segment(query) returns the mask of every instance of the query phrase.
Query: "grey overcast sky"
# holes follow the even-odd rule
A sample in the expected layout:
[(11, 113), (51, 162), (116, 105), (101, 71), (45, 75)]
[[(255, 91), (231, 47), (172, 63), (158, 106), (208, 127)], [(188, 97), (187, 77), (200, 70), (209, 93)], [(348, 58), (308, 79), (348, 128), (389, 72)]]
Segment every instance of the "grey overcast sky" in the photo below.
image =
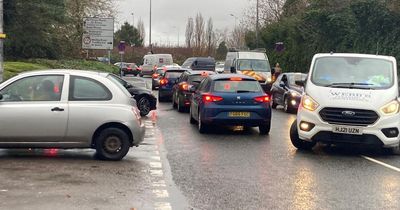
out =
[[(244, 14), (243, 13), (249, 6), (249, 0), (152, 0), (152, 43), (159, 43), (176, 45), (178, 41), (178, 33), (179, 35), (179, 42), (181, 46), (185, 44), (185, 30), (188, 17), (195, 17), (198, 12), (202, 14), (206, 22), (210, 16), (212, 17), (215, 29), (223, 30), (226, 29), (231, 30), (235, 24), (235, 18), (229, 15), (234, 14), (237, 18), (237, 25)], [(132, 24), (133, 18), (135, 22), (135, 26), (137, 25), (137, 21), (141, 18), (144, 22), (146, 30), (146, 37), (145, 44), (148, 45), (149, 41), (149, 4), (150, 0), (116, 0), (118, 6), (117, 11), (118, 11), (116, 23), (116, 27), (119, 27), (123, 22), (127, 21)]]

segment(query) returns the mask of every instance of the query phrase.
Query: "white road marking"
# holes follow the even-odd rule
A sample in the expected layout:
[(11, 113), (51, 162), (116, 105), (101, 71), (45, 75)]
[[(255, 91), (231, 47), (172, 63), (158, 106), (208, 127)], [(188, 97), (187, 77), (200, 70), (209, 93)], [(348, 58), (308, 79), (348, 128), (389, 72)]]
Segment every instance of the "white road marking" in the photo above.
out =
[(383, 166), (392, 170), (397, 171), (395, 172), (400, 172), (400, 168), (398, 168), (394, 166), (387, 164), (378, 160), (374, 159), (373, 158), (361, 155), (361, 157), (362, 157), (370, 161)]
[(149, 164), (151, 168), (162, 168), (162, 166), (161, 162), (150, 162)]
[(152, 183), (152, 186), (155, 187), (166, 187), (166, 182), (163, 180), (158, 180), (160, 181), (156, 181)]
[(157, 196), (155, 197), (162, 198), (168, 198), (169, 196), (169, 194), (167, 190), (153, 190), (153, 193)]
[(157, 160), (157, 161), (161, 161), (161, 160), (160, 156), (151, 156), (150, 159)]
[(156, 203), (155, 204), (155, 210), (172, 210), (171, 204), (170, 203), (162, 202), (158, 202)]
[(159, 177), (163, 176), (163, 171), (161, 170), (150, 170), (150, 174), (153, 176)]

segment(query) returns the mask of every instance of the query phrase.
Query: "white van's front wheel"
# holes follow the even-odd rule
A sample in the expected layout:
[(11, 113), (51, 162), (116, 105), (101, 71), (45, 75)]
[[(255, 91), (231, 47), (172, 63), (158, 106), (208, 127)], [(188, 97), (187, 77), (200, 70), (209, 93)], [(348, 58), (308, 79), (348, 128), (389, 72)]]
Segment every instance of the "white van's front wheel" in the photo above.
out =
[(299, 138), (297, 127), (297, 121), (295, 120), (292, 124), (290, 130), (290, 138), (293, 145), (297, 148), (301, 150), (311, 150), (316, 144), (316, 142), (311, 142), (305, 141)]

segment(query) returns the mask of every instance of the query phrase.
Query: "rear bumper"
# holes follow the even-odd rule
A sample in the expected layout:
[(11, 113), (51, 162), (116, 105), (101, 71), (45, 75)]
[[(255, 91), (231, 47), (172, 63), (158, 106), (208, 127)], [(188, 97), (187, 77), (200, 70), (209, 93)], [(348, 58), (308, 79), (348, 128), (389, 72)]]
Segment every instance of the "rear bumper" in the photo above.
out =
[[(268, 105), (268, 107), (253, 106), (241, 107), (230, 106), (223, 109), (214, 107), (206, 107), (201, 110), (202, 118), (202, 122), (210, 124), (233, 125), (239, 125), (255, 127), (260, 125), (271, 121), (271, 110)], [(250, 117), (230, 117), (228, 112), (250, 112)]]
[(168, 98), (172, 99), (173, 91), (172, 89), (163, 89), (163, 87), (160, 87), (159, 89), (159, 93), (158, 93), (160, 98)]
[(152, 70), (143, 70), (139, 73), (142, 75), (151, 75), (155, 72)]

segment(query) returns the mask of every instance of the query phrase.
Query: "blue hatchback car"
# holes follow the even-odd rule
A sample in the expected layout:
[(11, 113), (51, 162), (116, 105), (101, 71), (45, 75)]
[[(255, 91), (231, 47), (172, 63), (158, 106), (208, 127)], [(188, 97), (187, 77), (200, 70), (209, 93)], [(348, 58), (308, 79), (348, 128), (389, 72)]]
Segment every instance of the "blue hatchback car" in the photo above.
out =
[(162, 77), (159, 82), (159, 89), (158, 100), (159, 102), (172, 101), (173, 87), (175, 85), (177, 80), (178, 80), (182, 73), (186, 71), (188, 69), (183, 69), (179, 67), (175, 67), (173, 68), (169, 68), (167, 69)]
[(265, 93), (258, 81), (251, 77), (243, 75), (233, 74), (218, 74), (206, 77), (197, 87), (191, 87), (192, 96), (190, 110), (190, 123), (193, 124), (197, 123), (200, 134), (206, 132), (210, 126), (214, 124), (225, 125), (238, 126), (259, 127), (259, 131), (261, 135), (266, 135), (270, 132), (271, 119), (270, 96)]

